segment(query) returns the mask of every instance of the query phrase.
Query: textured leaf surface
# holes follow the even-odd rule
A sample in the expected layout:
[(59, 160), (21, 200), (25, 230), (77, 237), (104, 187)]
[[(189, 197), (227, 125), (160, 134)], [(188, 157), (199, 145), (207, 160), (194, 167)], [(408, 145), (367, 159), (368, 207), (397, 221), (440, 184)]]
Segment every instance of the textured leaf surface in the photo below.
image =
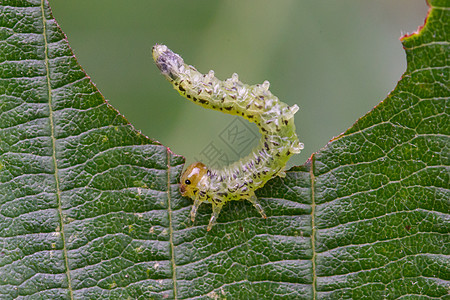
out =
[(449, 90), (449, 1), (430, 1), (433, 7), (424, 28), (417, 34), (403, 39), (409, 67), (394, 91), (381, 104), (320, 151), (304, 166), (292, 169), (284, 179), (274, 179), (257, 193), (269, 219), (263, 220), (249, 203), (235, 202), (226, 206), (213, 230), (205, 232), (211, 210), (207, 205), (201, 206), (195, 225), (188, 218), (191, 202), (179, 195), (177, 182), (183, 165), (182, 157), (174, 155), (165, 147), (142, 136), (119, 113), (109, 106), (76, 61), (64, 35), (51, 15), (47, 2), (34, 0), (2, 0), (0, 9), (0, 298), (88, 299), (103, 298), (123, 299), (174, 298), (316, 298), (320, 299), (357, 298), (390, 299), (423, 295), (427, 298), (448, 297), (449, 281), (449, 126), (448, 114)]
[(166, 292), (171, 295), (173, 291), (171, 253), (170, 204), (169, 200), (176, 185), (183, 161), (181, 157), (174, 156), (163, 146), (152, 142), (134, 130), (132, 126), (108, 104), (78, 64), (62, 32), (51, 15), (47, 3), (38, 1), (3, 1), (1, 8), (1, 36), (0, 169), (0, 294), (4, 299), (26, 296), (49, 299), (110, 297), (116, 299)]
[(377, 299), (422, 296), (429, 298), (448, 296), (450, 273), (449, 246), (450, 197), (449, 188), (449, 98), (450, 94), (449, 77), (449, 1), (429, 1), (433, 7), (424, 26), (419, 34), (403, 38), (403, 44), (407, 57), (407, 69), (397, 86), (385, 100), (372, 111), (357, 122), (341, 136), (314, 155), (315, 242), (316, 286), (317, 297), (326, 299), (371, 297)]

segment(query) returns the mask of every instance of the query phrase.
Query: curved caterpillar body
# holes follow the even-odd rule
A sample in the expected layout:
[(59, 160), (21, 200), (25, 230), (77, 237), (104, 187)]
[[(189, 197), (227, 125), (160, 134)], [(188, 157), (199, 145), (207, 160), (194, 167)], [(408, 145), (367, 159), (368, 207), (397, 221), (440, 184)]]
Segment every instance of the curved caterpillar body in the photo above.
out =
[(227, 201), (245, 199), (251, 202), (261, 215), (266, 218), (265, 214), (255, 195), (254, 191), (264, 185), (267, 181), (276, 176), (285, 176), (284, 169), (287, 162), (292, 155), (300, 152), (304, 145), (299, 141), (295, 131), (294, 115), (298, 109), (297, 105), (289, 106), (281, 101), (269, 91), (269, 82), (265, 80), (264, 84), (248, 85), (240, 82), (236, 73), (229, 79), (221, 81), (215, 77), (212, 70), (207, 74), (201, 74), (192, 66), (185, 64), (182, 58), (163, 45), (154, 45), (153, 50), (153, 57), (161, 72), (180, 94), (193, 102), (206, 108), (218, 110), (228, 114), (239, 115), (252, 122), (258, 126), (262, 136), (258, 146), (246, 157), (232, 164), (221, 169), (211, 169), (199, 162), (190, 165), (181, 177), (180, 190), (183, 196), (187, 196), (195, 200), (191, 212), (191, 218), (193, 222), (198, 208), (202, 202), (212, 203), (213, 212), (207, 230), (211, 229), (217, 219), (221, 209)]

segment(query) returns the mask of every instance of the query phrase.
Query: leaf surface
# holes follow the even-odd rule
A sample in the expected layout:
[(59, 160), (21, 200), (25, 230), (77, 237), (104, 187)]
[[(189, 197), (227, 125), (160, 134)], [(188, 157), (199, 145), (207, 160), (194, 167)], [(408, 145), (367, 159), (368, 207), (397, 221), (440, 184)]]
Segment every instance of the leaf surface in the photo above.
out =
[(205, 298), (299, 298), (312, 299), (362, 298), (387, 299), (420, 295), (430, 298), (448, 296), (449, 278), (449, 127), (448, 114), (449, 90), (449, 1), (430, 1), (431, 8), (425, 26), (418, 33), (402, 39), (409, 66), (393, 92), (379, 105), (314, 155), (305, 165), (291, 169), (283, 179), (275, 178), (257, 193), (269, 218), (264, 221), (248, 202), (234, 202), (226, 205), (217, 223), (209, 233), (205, 231), (212, 208), (203, 204), (194, 225), (189, 220), (190, 200), (179, 196), (178, 183), (184, 160), (159, 143), (150, 140), (135, 130), (127, 120), (108, 104), (77, 62), (63, 33), (52, 16), (47, 1), (3, 0), (0, 4), (0, 298), (92, 299)]

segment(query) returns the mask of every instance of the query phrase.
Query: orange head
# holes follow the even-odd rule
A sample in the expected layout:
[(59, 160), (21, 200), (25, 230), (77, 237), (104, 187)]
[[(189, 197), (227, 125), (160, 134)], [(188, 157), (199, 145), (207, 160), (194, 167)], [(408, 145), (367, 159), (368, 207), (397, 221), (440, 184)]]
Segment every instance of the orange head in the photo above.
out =
[(182, 195), (192, 198), (194, 197), (194, 192), (198, 190), (198, 183), (207, 172), (207, 168), (202, 162), (197, 162), (190, 165), (186, 170), (181, 177), (180, 191)]

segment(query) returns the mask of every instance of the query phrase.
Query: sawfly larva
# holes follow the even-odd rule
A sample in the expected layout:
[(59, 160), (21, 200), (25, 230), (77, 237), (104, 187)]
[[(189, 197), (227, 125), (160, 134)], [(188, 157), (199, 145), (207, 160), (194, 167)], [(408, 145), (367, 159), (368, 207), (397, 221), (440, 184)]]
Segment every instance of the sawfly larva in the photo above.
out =
[(229, 114), (241, 116), (257, 125), (262, 136), (258, 145), (249, 155), (230, 165), (219, 169), (209, 168), (199, 161), (188, 167), (181, 177), (180, 190), (183, 196), (191, 197), (194, 201), (190, 215), (193, 222), (199, 207), (203, 202), (211, 203), (213, 212), (207, 230), (209, 231), (216, 222), (223, 205), (228, 201), (244, 199), (250, 201), (262, 216), (267, 218), (253, 191), (263, 186), (267, 181), (276, 176), (285, 177), (285, 165), (291, 156), (300, 152), (304, 145), (299, 141), (295, 131), (294, 116), (298, 109), (297, 105), (289, 106), (281, 101), (269, 91), (269, 82), (265, 80), (264, 84), (248, 85), (240, 82), (236, 73), (230, 78), (224, 81), (217, 79), (212, 70), (207, 74), (201, 74), (192, 66), (185, 64), (182, 58), (164, 45), (158, 45), (153, 46), (153, 57), (158, 67), (166, 78), (181, 95), (193, 102), (206, 108), (217, 110)]

